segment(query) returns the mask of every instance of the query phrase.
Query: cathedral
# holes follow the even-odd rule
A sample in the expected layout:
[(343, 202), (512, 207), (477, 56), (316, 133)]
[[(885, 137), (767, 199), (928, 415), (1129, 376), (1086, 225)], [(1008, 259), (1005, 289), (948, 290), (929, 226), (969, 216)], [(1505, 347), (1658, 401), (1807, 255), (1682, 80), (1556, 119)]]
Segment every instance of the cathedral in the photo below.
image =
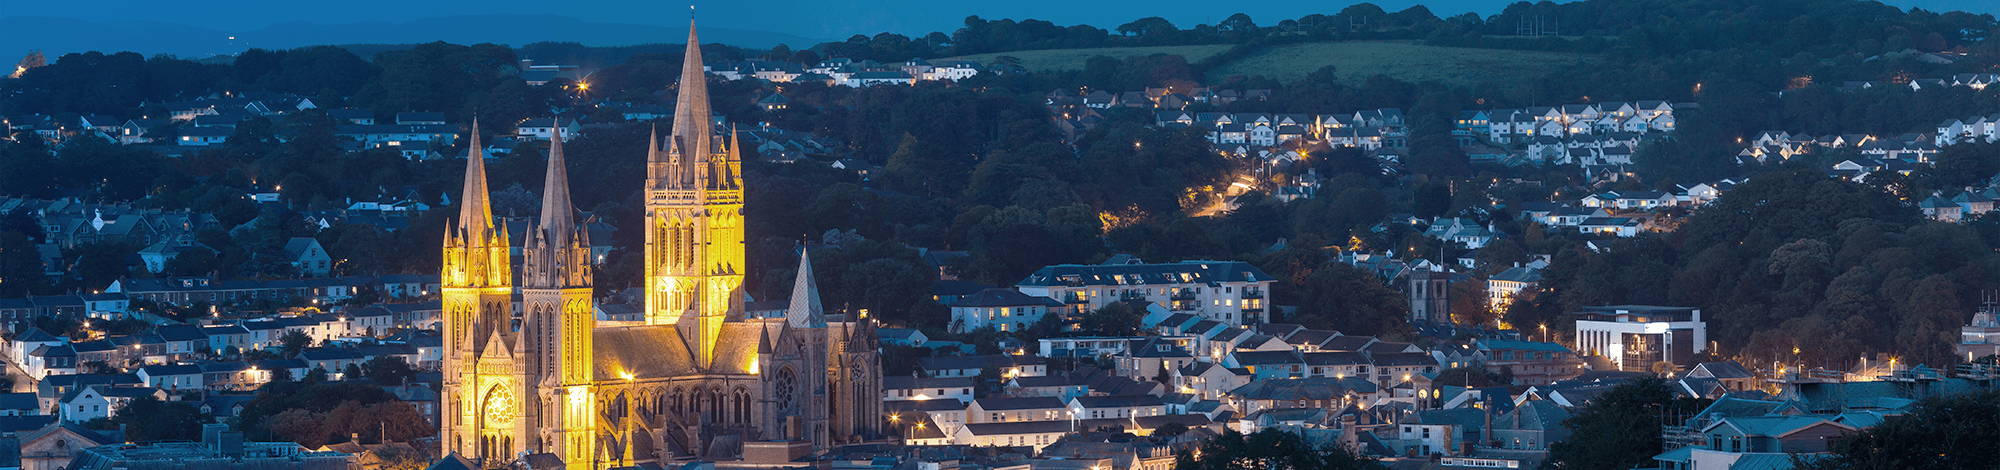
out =
[(822, 310), (808, 259), (803, 254), (788, 310), (782, 318), (743, 317), (745, 254), (741, 157), (735, 135), (720, 135), (714, 129), (699, 46), (692, 24), (670, 135), (648, 139), (644, 221), (629, 228), (645, 230), (644, 318), (639, 326), (599, 326), (593, 314), (591, 245), (570, 201), (560, 132), (551, 138), (542, 207), (537, 223), (517, 235), (494, 223), (483, 166), (484, 158), (475, 122), (459, 215), (443, 241), (444, 390), (441, 394), (441, 449), (497, 466), (530, 454), (553, 453), (571, 470), (583, 470), (692, 459), (729, 460), (739, 458), (746, 441), (809, 443), (814, 450), (881, 437), (881, 369), (872, 319), (829, 316)]

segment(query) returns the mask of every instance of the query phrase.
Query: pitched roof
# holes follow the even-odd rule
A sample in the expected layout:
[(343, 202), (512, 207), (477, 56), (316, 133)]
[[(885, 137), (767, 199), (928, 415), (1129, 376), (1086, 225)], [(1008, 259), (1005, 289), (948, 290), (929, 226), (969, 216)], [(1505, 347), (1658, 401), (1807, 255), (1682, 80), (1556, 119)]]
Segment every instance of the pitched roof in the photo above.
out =
[(1150, 406), (1159, 406), (1165, 403), (1160, 396), (1150, 395), (1129, 395), (1127, 396), (1081, 396), (1075, 397), (1071, 400), (1084, 408), (1112, 408)]
[(1061, 304), (1053, 299), (1031, 296), (1010, 288), (991, 288), (982, 290), (975, 294), (962, 297), (949, 306), (954, 307), (1001, 307), (1024, 306), (1057, 306)]
[(1377, 390), (1377, 386), (1369, 381), (1358, 378), (1317, 378), (1274, 379), (1254, 381), (1230, 391), (1230, 395), (1249, 400), (1300, 400), (1304, 399), (1321, 400), (1334, 399), (1349, 394), (1363, 394), (1372, 393)]
[(975, 405), (986, 411), (1013, 410), (1042, 409), (1057, 409), (1066, 407), (1062, 401), (1055, 397), (1037, 397), (997, 398), (989, 397), (975, 400)]

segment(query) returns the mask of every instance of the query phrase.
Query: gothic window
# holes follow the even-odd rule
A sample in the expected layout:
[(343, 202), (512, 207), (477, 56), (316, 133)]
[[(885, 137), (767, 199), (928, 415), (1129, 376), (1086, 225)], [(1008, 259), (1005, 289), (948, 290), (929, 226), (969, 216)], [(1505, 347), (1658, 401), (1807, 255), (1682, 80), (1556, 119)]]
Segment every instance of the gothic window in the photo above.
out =
[(677, 387), (672, 391), (669, 399), (670, 403), (671, 414), (676, 418), (680, 418), (684, 416), (685, 406), (683, 391)]
[(795, 409), (798, 390), (797, 378), (790, 368), (780, 369), (773, 387), (773, 399), (781, 413), (796, 413)]
[(749, 422), (750, 418), (749, 395), (746, 389), (739, 386), (733, 392), (734, 404), (734, 422), (740, 424)]
[(713, 388), (706, 394), (708, 417), (709, 422), (719, 423), (723, 422), (728, 418), (726, 406), (722, 397), (722, 391), (718, 388)]

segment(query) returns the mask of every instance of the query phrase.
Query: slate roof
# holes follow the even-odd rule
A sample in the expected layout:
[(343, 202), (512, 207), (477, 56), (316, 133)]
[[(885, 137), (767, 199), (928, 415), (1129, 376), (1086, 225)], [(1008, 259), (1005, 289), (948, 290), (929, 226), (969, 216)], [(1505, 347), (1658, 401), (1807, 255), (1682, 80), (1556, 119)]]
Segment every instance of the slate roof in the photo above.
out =
[(1322, 330), (1298, 330), (1285, 337), (1285, 342), (1297, 346), (1317, 346), (1327, 340), (1339, 335), (1340, 333), (1336, 331)]
[(1414, 366), (1438, 366), (1436, 359), (1426, 353), (1385, 353), (1372, 355), (1372, 363), (1379, 367)]
[(1493, 429), (1550, 430), (1562, 429), (1562, 421), (1569, 417), (1569, 411), (1547, 400), (1532, 400), (1523, 403), (1505, 415), (1497, 417), (1493, 420)]
[(1030, 397), (1008, 398), (994, 398), (990, 397), (975, 400), (975, 404), (986, 411), (1041, 409), (1057, 409), (1066, 407), (1062, 401), (1055, 397)]
[(1513, 267), (1494, 275), (1490, 279), (1494, 280), (1527, 283), (1537, 283), (1541, 281), (1542, 277), (1540, 270), (1523, 267)]
[(205, 339), (207, 336), (203, 333), (201, 328), (193, 325), (178, 324), (161, 326), (156, 329), (156, 333), (163, 341), (189, 341)]
[(1721, 362), (1711, 362), (1698, 364), (1697, 367), (1706, 371), (1714, 378), (1719, 379), (1748, 378), (1756, 377), (1742, 365), (1734, 361), (1723, 361)]
[(1072, 423), (1065, 421), (1015, 421), (1017, 422), (993, 423), (978, 423), (966, 424), (963, 429), (976, 436), (1019, 434), (1066, 433), (1071, 429)]
[(944, 411), (961, 411), (969, 407), (967, 403), (956, 400), (894, 400), (882, 402), (882, 406), (885, 413), (915, 412)]
[(15, 410), (37, 410), (40, 408), (35, 393), (0, 393), (0, 409)]
[(203, 373), (202, 367), (195, 365), (152, 365), (141, 368), (141, 371), (152, 377), (156, 377), (172, 375), (195, 375)]
[(1071, 399), (1083, 408), (1112, 408), (1154, 406), (1160, 406), (1166, 404), (1160, 396), (1150, 395), (1133, 395), (1129, 396), (1079, 396)]
[(1356, 365), (1370, 365), (1368, 358), (1357, 352), (1347, 351), (1326, 351), (1324, 352), (1309, 352), (1303, 354), (1304, 363), (1309, 366), (1333, 366)]
[[(628, 375), (641, 379), (675, 377), (702, 374), (686, 342), (673, 325), (648, 325), (616, 328), (601, 328), (593, 331), (597, 351), (595, 378), (602, 381), (624, 380)], [(711, 373), (748, 375), (749, 358), (743, 356), (755, 354), (761, 331), (761, 326), (737, 322), (724, 322), (716, 351), (720, 354), (712, 361), (715, 368)]]
[(1371, 382), (1358, 378), (1322, 378), (1309, 378), (1257, 380), (1228, 392), (1234, 396), (1250, 400), (1323, 400), (1339, 398), (1348, 393), (1364, 394), (1376, 392), (1377, 386)]
[(1321, 348), (1325, 350), (1348, 351), (1359, 351), (1368, 343), (1376, 339), (1371, 336), (1341, 336), (1333, 338), (1322, 344)]
[(882, 378), (882, 388), (886, 390), (943, 388), (968, 388), (975, 386), (975, 379), (970, 377), (921, 378), (906, 376), (891, 376)]
[(1063, 305), (1054, 299), (1043, 297), (1030, 296), (1010, 288), (991, 288), (982, 290), (975, 294), (964, 296), (949, 306), (954, 307), (1002, 307), (1025, 306), (1045, 306), (1054, 307)]
[(57, 421), (58, 416), (52, 415), (34, 415), (32, 416), (0, 416), (0, 432), (17, 434), (31, 432), (45, 428)]

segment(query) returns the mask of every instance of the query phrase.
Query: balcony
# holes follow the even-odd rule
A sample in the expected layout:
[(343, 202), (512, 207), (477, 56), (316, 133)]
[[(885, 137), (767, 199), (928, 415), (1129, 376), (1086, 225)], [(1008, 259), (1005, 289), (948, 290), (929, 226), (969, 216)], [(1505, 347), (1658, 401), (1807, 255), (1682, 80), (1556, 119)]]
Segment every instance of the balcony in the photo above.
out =
[(1259, 299), (1264, 298), (1264, 293), (1258, 289), (1247, 289), (1242, 292), (1241, 299)]
[(1178, 290), (1171, 294), (1170, 300), (1179, 301), (1192, 301), (1197, 299), (1196, 294), (1191, 290)]
[(1072, 294), (1064, 297), (1063, 302), (1070, 304), (1077, 304), (1088, 303), (1089, 301), (1088, 297)]

